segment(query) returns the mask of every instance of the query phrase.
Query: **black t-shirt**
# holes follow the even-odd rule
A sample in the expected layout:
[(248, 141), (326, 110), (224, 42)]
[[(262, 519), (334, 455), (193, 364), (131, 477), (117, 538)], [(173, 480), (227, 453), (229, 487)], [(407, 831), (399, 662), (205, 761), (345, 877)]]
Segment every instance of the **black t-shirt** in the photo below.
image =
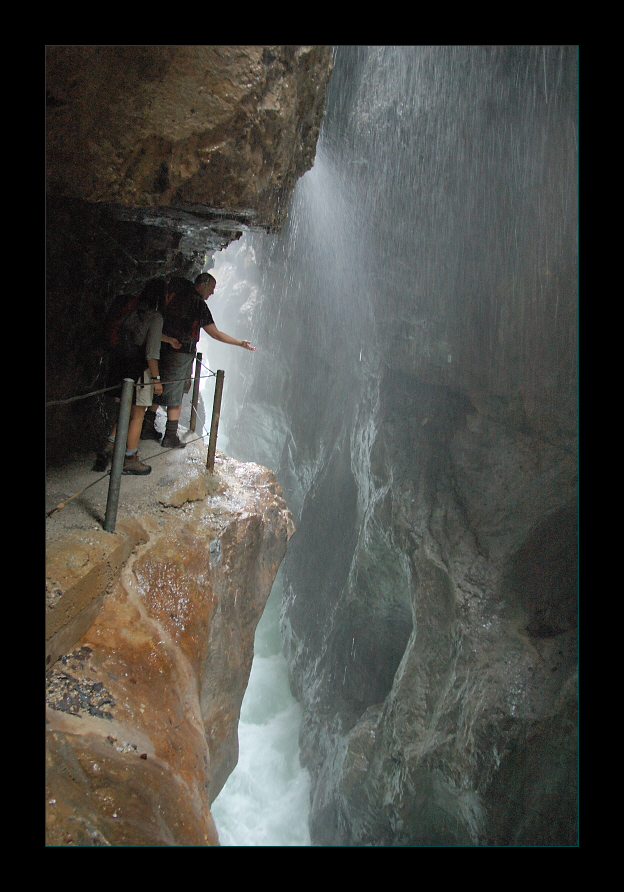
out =
[(163, 311), (163, 334), (176, 338), (185, 345), (195, 345), (199, 339), (201, 329), (210, 324), (215, 324), (212, 315), (205, 301), (198, 294), (189, 293), (181, 295), (176, 295), (168, 306)]

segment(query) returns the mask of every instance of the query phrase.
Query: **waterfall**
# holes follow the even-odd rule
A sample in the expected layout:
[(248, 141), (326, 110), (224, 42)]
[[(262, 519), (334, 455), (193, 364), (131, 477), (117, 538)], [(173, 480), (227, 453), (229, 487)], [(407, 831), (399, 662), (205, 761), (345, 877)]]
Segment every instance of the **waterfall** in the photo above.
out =
[[(428, 715), (423, 690), (444, 714), (446, 660), (459, 659), (451, 625), (426, 631), (437, 615), (447, 617), (446, 573), (452, 581), (453, 610), (464, 611), (467, 590), (494, 611), (493, 586), (464, 577), (463, 563), (485, 564), (492, 578), (540, 519), (575, 500), (574, 454), (576, 449), (577, 203), (577, 49), (563, 46), (360, 47), (338, 47), (315, 165), (297, 184), (283, 231), (274, 237), (250, 232), (216, 258), (217, 292), (212, 307), (218, 325), (258, 345), (258, 354), (223, 356), (227, 374), (222, 419), (229, 455), (244, 461), (257, 461), (275, 471), (298, 528), (284, 562), (283, 632), (291, 685), (306, 714), (302, 759), (312, 769), (312, 840), (335, 844), (422, 839), (474, 840), (479, 832), (463, 816), (450, 831), (434, 816), (461, 805), (455, 793), (431, 784), (432, 817), (403, 825), (402, 806), (414, 793), (408, 780), (386, 788), (385, 766), (394, 771), (394, 747), (365, 778), (366, 750), (342, 764), (349, 745), (383, 737), (376, 723), (397, 686), (398, 675), (434, 640), (415, 689), (404, 694), (406, 714), (431, 723), (433, 740), (438, 714)], [(493, 715), (516, 699), (505, 658), (495, 657), (487, 684)], [(475, 713), (467, 735), (491, 737), (493, 749), (478, 756), (495, 764), (507, 742)], [(469, 790), (476, 784), (468, 757), (444, 754), (439, 765)], [(487, 654), (490, 618), (466, 611), (462, 626)], [(556, 449), (552, 477), (533, 471), (521, 456), (527, 442), (536, 453)], [(468, 559), (461, 549), (479, 540), (463, 524), (474, 524), (491, 544)], [(355, 776), (368, 785), (366, 797), (341, 798)], [(429, 529), (439, 515), (457, 522), (458, 535)], [(423, 729), (406, 723), (402, 748), (417, 753), (413, 740)], [(533, 683), (532, 666), (516, 685), (526, 692)], [(494, 436), (501, 438), (500, 468), (493, 460)], [(532, 696), (542, 709), (548, 699), (541, 690)], [(435, 610), (423, 607), (428, 596), (437, 597)], [(491, 515), (496, 498), (502, 522)], [(388, 742), (400, 732), (386, 728)]]

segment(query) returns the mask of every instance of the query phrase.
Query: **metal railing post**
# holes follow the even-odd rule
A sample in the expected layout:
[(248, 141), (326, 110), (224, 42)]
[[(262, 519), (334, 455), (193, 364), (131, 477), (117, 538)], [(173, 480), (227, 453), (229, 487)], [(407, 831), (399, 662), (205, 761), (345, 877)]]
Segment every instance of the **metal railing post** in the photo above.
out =
[(217, 370), (210, 435), (209, 442), (207, 460), (207, 470), (212, 473), (214, 469), (215, 454), (220, 412), (224, 378), (224, 370)]
[(196, 429), (197, 409), (199, 395), (200, 377), (202, 354), (197, 352), (196, 356), (193, 389), (190, 423), (190, 430), (194, 433)]
[(116, 519), (119, 499), (121, 477), (124, 463), (129, 422), (131, 411), (134, 383), (133, 379), (125, 378), (123, 382), (112, 463), (104, 525), (104, 530), (108, 532), (115, 532)]

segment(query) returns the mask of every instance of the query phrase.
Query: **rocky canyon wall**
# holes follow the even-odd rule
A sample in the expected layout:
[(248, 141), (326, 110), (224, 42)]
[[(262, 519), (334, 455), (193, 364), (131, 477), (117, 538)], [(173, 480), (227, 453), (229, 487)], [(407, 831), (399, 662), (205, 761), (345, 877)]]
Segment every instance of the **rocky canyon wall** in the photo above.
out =
[(103, 532), (102, 493), (84, 478), (103, 427), (99, 400), (79, 398), (103, 387), (103, 322), (116, 294), (137, 292), (150, 277), (176, 274), (190, 277), (212, 266), (214, 253), (251, 230), (276, 232), (282, 224), (295, 181), (312, 165), (332, 66), (331, 47), (116, 47), (48, 46), (47, 53), (47, 260), (46, 333), (48, 498), (63, 507), (49, 516), (47, 527), (47, 843), (54, 846), (218, 845), (209, 807), (236, 763), (238, 718), (253, 656), (254, 632), (294, 527), (274, 475), (254, 463), (239, 464), (218, 453), (214, 475), (206, 472), (205, 446), (158, 456), (149, 478), (124, 478), (116, 533)]
[[(55, 659), (47, 669), (47, 758), (46, 789), (47, 844), (53, 846), (186, 846), (219, 845), (210, 807), (238, 760), (238, 719), (253, 660), (255, 631), (294, 526), (273, 474), (257, 465), (236, 463), (219, 452), (213, 475), (205, 473), (206, 447), (200, 442), (159, 460), (150, 478), (124, 479), (124, 495), (115, 534), (85, 523), (86, 503), (51, 518), (48, 524), (47, 599), (49, 649)], [(102, 593), (93, 611), (93, 594)]]
[[(211, 266), (213, 254), (248, 230), (276, 231), (282, 225), (295, 182), (312, 165), (332, 66), (330, 47), (92, 46), (47, 46), (46, 51), (47, 274), (46, 309), (46, 368), (48, 401), (66, 400), (102, 387), (102, 328), (107, 311), (117, 293), (136, 293), (150, 277), (174, 274), (190, 277)], [(101, 420), (96, 400), (54, 407), (47, 417), (47, 460), (62, 463), (70, 456), (91, 448)]]
[(229, 375), (241, 413), (224, 419), (232, 455), (257, 456), (277, 473), (298, 526), (285, 562), (284, 634), (293, 689), (303, 706), (302, 757), (313, 778), (311, 838), (323, 845), (576, 845), (577, 745), (576, 693), (578, 520), (577, 413), (577, 50), (573, 47), (345, 47), (338, 50), (315, 168), (298, 185), (285, 231), (273, 240), (250, 236), (230, 249), (230, 318), (247, 321), (260, 348), (255, 374)]
[[(48, 399), (89, 391), (98, 381), (97, 331), (111, 297), (158, 273), (198, 271), (214, 248), (228, 245), (213, 309), (221, 325), (258, 344), (252, 369), (236, 351), (228, 362), (222, 424), (229, 454), (242, 462), (259, 462), (274, 471), (297, 527), (285, 559), (282, 628), (293, 688), (303, 708), (301, 755), (312, 776), (312, 841), (330, 846), (576, 846), (578, 466), (577, 353), (577, 49), (573, 47), (338, 47), (315, 165), (299, 180), (289, 205), (281, 189), (288, 179), (270, 153), (284, 150), (302, 172), (309, 157), (273, 119), (283, 111), (285, 129), (298, 130), (281, 97), (304, 96), (317, 117), (298, 132), (314, 135), (331, 67), (328, 48), (252, 48), (238, 88), (218, 75), (210, 101), (199, 89), (204, 73), (239, 64), (241, 49), (223, 48), (182, 48), (174, 105), (160, 78), (176, 74), (172, 48), (157, 48), (152, 60), (123, 47), (101, 72), (94, 52), (95, 84), (110, 83), (111, 112), (91, 111), (94, 94), (74, 68), (89, 48), (51, 48), (54, 76), (49, 85), (50, 134)], [(150, 802), (154, 841), (213, 840), (206, 809), (211, 781), (203, 768), (201, 683), (180, 672), (190, 746), (188, 756), (153, 752), (169, 790)], [(126, 756), (151, 766), (150, 729), (141, 724), (97, 740), (97, 758), (69, 752), (61, 735), (52, 749), (63, 779), (59, 796), (106, 799)], [(51, 461), (91, 446), (98, 410), (72, 405), (50, 412), (47, 443)], [(150, 600), (135, 597), (144, 565), (139, 555), (111, 605), (150, 621), (142, 636), (175, 631), (175, 617), (151, 614)], [(95, 844), (118, 843), (116, 818), (102, 810), (83, 830)], [(93, 635), (72, 659), (101, 673), (105, 659)], [(161, 824), (157, 804), (181, 795), (179, 809)], [(117, 88), (123, 67), (142, 88), (134, 96)], [(177, 815), (194, 812), (192, 837), (172, 828)], [(232, 185), (232, 204), (221, 204), (213, 172)], [(75, 733), (81, 719), (63, 713), (61, 734)], [(105, 760), (106, 782), (93, 784), (88, 771)], [(75, 128), (65, 120), (73, 96), (81, 108)], [(135, 687), (131, 681), (109, 694), (118, 703)], [(148, 558), (149, 575), (157, 576), (165, 557)], [(250, 178), (239, 180), (237, 158), (246, 158)], [(248, 118), (232, 111), (234, 94)], [(211, 124), (196, 125), (198, 107)], [(258, 152), (259, 133), (269, 149)]]

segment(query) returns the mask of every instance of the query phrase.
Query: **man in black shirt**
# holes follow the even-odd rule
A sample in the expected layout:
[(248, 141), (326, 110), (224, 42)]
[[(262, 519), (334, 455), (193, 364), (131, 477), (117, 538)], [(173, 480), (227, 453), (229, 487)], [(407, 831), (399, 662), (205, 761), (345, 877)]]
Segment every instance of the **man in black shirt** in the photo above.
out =
[(184, 279), (174, 277), (169, 284), (169, 297), (164, 311), (163, 334), (180, 344), (179, 349), (166, 342), (161, 350), (161, 375), (163, 391), (158, 404), (153, 404), (146, 413), (141, 438), (160, 440), (160, 435), (155, 428), (156, 412), (159, 404), (167, 407), (167, 417), (166, 430), (161, 445), (167, 448), (184, 448), (186, 444), (180, 440), (177, 432), (186, 381), (189, 380), (197, 343), (202, 329), (215, 340), (252, 351), (256, 349), (248, 340), (240, 340), (218, 329), (206, 302), (215, 291), (216, 281), (209, 273), (201, 273), (193, 284)]

